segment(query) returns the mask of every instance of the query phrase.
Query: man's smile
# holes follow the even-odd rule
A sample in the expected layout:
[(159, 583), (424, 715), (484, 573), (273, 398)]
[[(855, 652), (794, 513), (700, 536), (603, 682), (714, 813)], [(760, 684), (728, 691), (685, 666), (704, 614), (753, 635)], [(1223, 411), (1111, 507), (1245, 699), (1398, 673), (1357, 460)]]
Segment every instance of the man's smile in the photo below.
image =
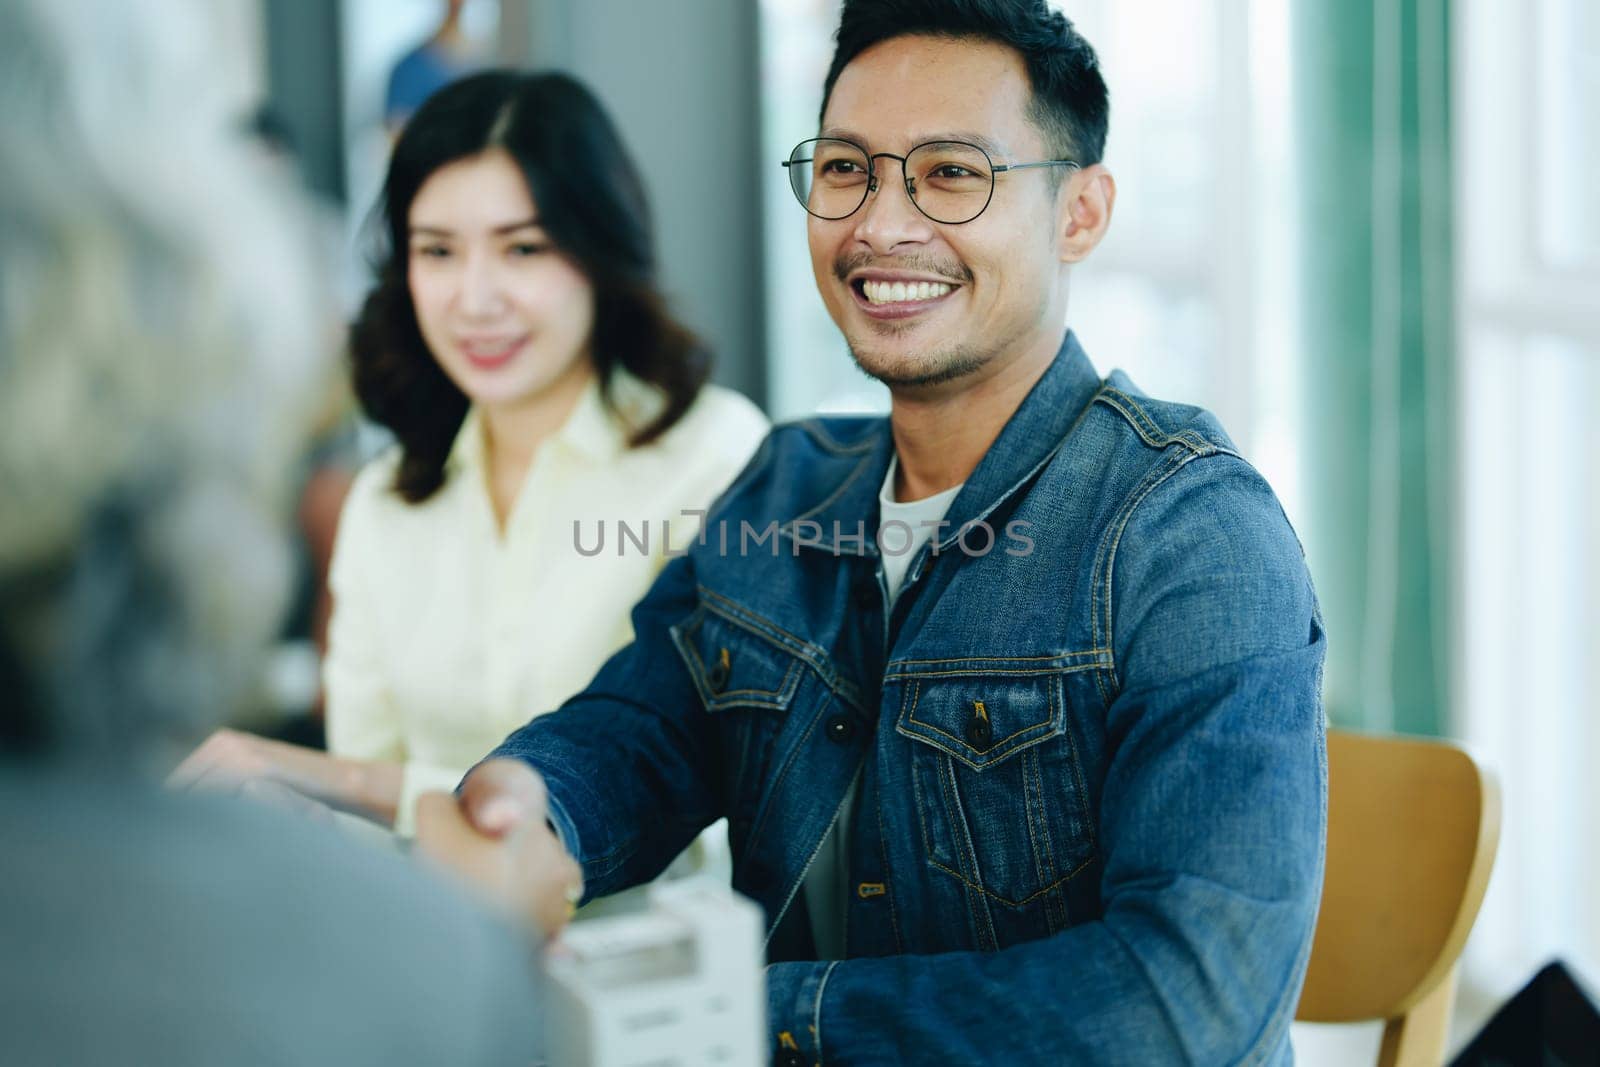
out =
[(849, 272), (847, 284), (858, 306), (871, 317), (881, 319), (899, 319), (917, 315), (932, 309), (948, 299), (963, 284), (953, 279), (924, 273), (868, 268)]

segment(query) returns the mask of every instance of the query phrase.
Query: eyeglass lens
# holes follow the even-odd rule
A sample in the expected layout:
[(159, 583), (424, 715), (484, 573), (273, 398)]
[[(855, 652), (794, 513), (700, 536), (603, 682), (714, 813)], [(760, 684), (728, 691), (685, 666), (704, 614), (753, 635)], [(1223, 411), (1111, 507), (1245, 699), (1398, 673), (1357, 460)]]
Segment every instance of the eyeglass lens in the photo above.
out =
[[(970, 221), (984, 210), (993, 192), (993, 165), (981, 148), (961, 142), (935, 142), (917, 146), (907, 157), (903, 166), (909, 194), (918, 208), (932, 220), (950, 225)], [(842, 219), (855, 211), (864, 203), (870, 189), (873, 163), (859, 146), (838, 139), (816, 139), (799, 144), (791, 155), (788, 170), (793, 191), (808, 212), (825, 219)]]

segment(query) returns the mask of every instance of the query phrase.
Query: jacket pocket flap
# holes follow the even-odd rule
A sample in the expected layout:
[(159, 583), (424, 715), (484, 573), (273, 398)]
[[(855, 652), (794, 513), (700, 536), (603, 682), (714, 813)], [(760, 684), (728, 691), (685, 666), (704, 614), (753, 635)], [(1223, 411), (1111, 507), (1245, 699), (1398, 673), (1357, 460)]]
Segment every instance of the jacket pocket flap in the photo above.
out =
[(896, 729), (899, 734), (942, 750), (960, 762), (979, 771), (991, 767), (1032, 746), (1060, 734), (1064, 728), (1064, 711), (1059, 696), (1059, 678), (1053, 673), (1016, 675), (956, 674), (934, 678), (906, 676), (902, 709)]
[(769, 639), (701, 605), (683, 622), (671, 627), (672, 637), (708, 712), (753, 707), (786, 711), (799, 684), (803, 661)]

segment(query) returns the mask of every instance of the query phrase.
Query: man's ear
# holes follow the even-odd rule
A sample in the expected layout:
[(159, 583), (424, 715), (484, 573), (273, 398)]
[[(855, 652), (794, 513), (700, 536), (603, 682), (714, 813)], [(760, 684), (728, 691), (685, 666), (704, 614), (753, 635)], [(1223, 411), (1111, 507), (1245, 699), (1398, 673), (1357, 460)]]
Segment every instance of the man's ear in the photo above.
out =
[(1102, 240), (1110, 225), (1116, 197), (1116, 184), (1113, 176), (1103, 164), (1094, 164), (1072, 174), (1063, 182), (1057, 229), (1060, 260), (1066, 263), (1076, 263), (1085, 259)]

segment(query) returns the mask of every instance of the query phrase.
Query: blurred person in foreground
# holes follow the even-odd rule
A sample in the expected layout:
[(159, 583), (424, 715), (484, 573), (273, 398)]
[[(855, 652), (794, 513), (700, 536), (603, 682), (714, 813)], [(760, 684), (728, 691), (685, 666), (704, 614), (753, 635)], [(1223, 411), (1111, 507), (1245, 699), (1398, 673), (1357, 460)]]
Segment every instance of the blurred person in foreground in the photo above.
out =
[[(696, 519), (742, 468), (767, 432), (766, 418), (745, 397), (708, 383), (709, 353), (670, 312), (655, 280), (656, 256), (643, 183), (613, 124), (593, 94), (566, 74), (485, 72), (447, 87), (421, 107), (396, 145), (380, 209), (385, 228), (380, 275), (351, 336), (354, 389), (369, 417), (392, 432), (397, 442), (362, 471), (343, 509), (330, 573), (334, 603), (326, 665), (327, 753), (225, 729), (212, 737), (173, 775), (176, 784), (227, 788), (264, 780), (410, 836), (420, 795), (449, 788), (535, 708), (553, 708), (586, 685), (606, 659), (632, 637), (627, 617), (668, 559), (695, 539)], [(617, 522), (647, 534), (645, 546), (622, 542)]]
[[(239, 798), (177, 796), (160, 789), (152, 777), (210, 724), (245, 705), (284, 592), (286, 483), (320, 342), (302, 221), (285, 191), (270, 184), (234, 132), (202, 5), (170, 0), (64, 4), (16, 0), (0, 5), (0, 569), (0, 1061), (8, 1064), (529, 1063), (540, 1029), (531, 939), (483, 913), (453, 886), (397, 857), (355, 848), (330, 828)], [(561, 889), (549, 914), (517, 916), (554, 929), (566, 913)], [(565, 884), (573, 872), (553, 857), (547, 872)]]
[[(510, 825), (544, 825), (582, 865), (591, 895), (648, 879), (709, 819), (729, 817), (736, 887), (764, 905), (769, 920), (768, 1023), (776, 1063), (1289, 1063), (1291, 1021), (1308, 958), (1321, 883), (1326, 801), (1320, 678), (1325, 642), (1303, 554), (1273, 494), (1208, 412), (1147, 397), (1119, 372), (1102, 380), (1068, 326), (1069, 279), (1109, 228), (1116, 188), (1102, 160), (1108, 95), (1092, 47), (1044, 0), (845, 0), (818, 130), (784, 160), (807, 230), (818, 291), (861, 368), (891, 388), (889, 419), (824, 418), (778, 428), (706, 522), (715, 535), (668, 567), (634, 615), (635, 638), (566, 709), (533, 719), (462, 783), (458, 816), (492, 846)], [(501, 839), (500, 891), (511, 892), (529, 836)], [(523, 890), (537, 900), (539, 858), (531, 855)], [(537, 801), (517, 823), (513, 787)]]

